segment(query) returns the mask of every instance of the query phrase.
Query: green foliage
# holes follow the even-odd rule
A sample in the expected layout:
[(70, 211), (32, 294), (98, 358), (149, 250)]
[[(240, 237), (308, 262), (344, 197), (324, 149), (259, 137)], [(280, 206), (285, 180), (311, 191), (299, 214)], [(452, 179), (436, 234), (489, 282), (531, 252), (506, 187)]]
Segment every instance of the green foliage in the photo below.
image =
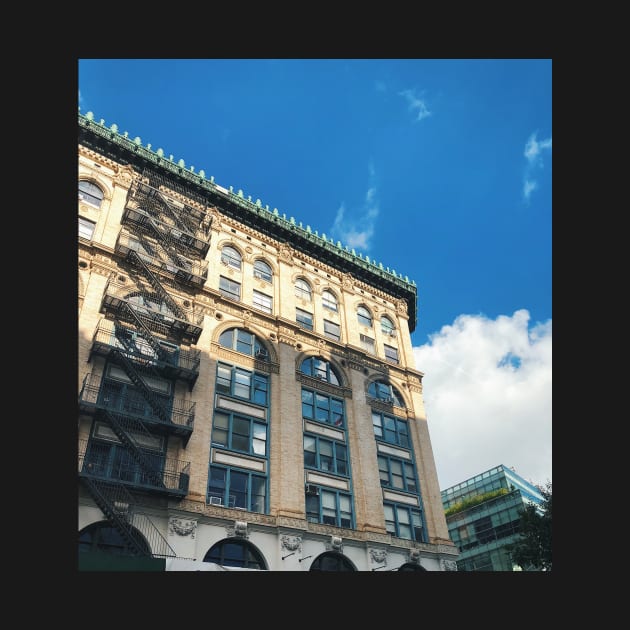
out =
[(544, 486), (536, 486), (543, 496), (543, 502), (539, 507), (532, 505), (527, 505), (521, 513), (520, 530), (519, 538), (516, 542), (506, 546), (506, 550), (511, 554), (513, 562), (525, 570), (536, 571), (552, 571), (552, 485), (550, 481)]
[(446, 517), (447, 517), (465, 510), (479, 504), (502, 495), (508, 494), (509, 490), (503, 488), (491, 491), (472, 497), (463, 500), (449, 507), (445, 512)]

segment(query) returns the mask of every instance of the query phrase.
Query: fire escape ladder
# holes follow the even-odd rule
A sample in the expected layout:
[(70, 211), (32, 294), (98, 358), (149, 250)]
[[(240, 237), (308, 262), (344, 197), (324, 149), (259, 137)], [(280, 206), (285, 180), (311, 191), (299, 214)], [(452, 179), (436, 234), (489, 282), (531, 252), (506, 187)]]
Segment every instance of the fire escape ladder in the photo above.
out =
[[(127, 302), (124, 306), (125, 311), (131, 318), (137, 327), (138, 331), (141, 336), (150, 346), (160, 360), (165, 362), (169, 362), (170, 358), (167, 353), (153, 335), (150, 330), (138, 316), (134, 310)], [(130, 353), (133, 353), (135, 349), (122, 332), (119, 326), (116, 326), (116, 336)]]
[(141, 269), (158, 295), (168, 304), (172, 312), (181, 320), (188, 321), (188, 319), (181, 308), (164, 288), (160, 282), (138, 255), (135, 251), (129, 251), (128, 260)]
[(136, 532), (130, 523), (133, 512), (133, 497), (122, 484), (107, 483), (88, 477), (83, 477), (82, 480), (92, 497), (107, 519), (121, 535), (130, 548), (136, 551), (139, 555), (146, 556), (147, 552), (144, 545), (139, 542)]
[(180, 255), (177, 250), (178, 246), (174, 240), (167, 232), (168, 229), (172, 229), (163, 224), (161, 224), (151, 217), (148, 217), (148, 222), (157, 236), (164, 250), (178, 267), (185, 269), (191, 265), (190, 261), (186, 258)]
[(126, 426), (125, 422), (119, 414), (114, 413), (101, 409), (98, 413), (100, 418), (105, 420), (128, 450), (131, 455), (142, 468), (152, 486), (159, 487), (164, 487), (164, 483), (161, 471), (155, 469), (150, 460), (132, 438), (129, 429), (138, 430), (142, 430), (146, 435), (150, 436), (150, 434), (139, 420), (134, 420), (132, 427)]
[(148, 386), (138, 373), (132, 361), (122, 352), (118, 349), (114, 348), (110, 353), (119, 360), (121, 366), (134, 384), (142, 394), (158, 417), (166, 424), (170, 424), (171, 421), (170, 414), (163, 406), (152, 390)]

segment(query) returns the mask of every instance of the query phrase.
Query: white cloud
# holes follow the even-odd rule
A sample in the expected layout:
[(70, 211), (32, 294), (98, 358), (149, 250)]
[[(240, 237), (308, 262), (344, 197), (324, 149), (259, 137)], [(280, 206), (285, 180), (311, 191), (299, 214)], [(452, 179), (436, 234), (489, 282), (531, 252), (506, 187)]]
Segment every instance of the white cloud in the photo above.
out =
[(364, 252), (369, 250), (370, 240), (374, 233), (376, 220), (379, 214), (379, 207), (376, 195), (376, 188), (373, 183), (376, 174), (371, 162), (368, 166), (370, 184), (365, 196), (365, 204), (350, 218), (346, 218), (346, 206), (342, 203), (337, 212), (331, 230), (332, 237), (347, 246)]
[(528, 201), (532, 193), (537, 187), (537, 182), (534, 178), (535, 171), (539, 171), (544, 167), (542, 153), (547, 150), (551, 153), (552, 147), (552, 139), (551, 137), (541, 141), (537, 141), (537, 132), (533, 132), (527, 140), (524, 151), (524, 155), (527, 160), (524, 173), (523, 197), (525, 201)]
[(420, 121), (432, 114), (428, 109), (425, 101), (417, 97), (414, 89), (407, 89), (399, 92), (399, 95), (404, 97), (407, 101), (409, 110), (413, 112), (417, 109), (416, 121)]
[(417, 368), (424, 373), (423, 388), (428, 424), (441, 491), (500, 464), (514, 468), (519, 475), (535, 484), (543, 485), (552, 479), (551, 453), (552, 415), (552, 321), (531, 325), (529, 311), (522, 309), (509, 316), (502, 315), (493, 320), (480, 315), (462, 315), (430, 337), (429, 343), (413, 349)]

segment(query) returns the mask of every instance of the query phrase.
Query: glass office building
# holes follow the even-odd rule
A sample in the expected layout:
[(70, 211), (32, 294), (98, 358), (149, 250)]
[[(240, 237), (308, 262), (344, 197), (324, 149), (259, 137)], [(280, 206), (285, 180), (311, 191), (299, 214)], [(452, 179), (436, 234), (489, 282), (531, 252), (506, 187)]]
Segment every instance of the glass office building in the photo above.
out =
[(506, 571), (521, 570), (521, 567), (514, 565), (505, 547), (517, 539), (520, 526), (520, 513), (527, 504), (541, 505), (544, 499), (539, 490), (531, 483), (521, 477), (513, 470), (502, 464), (442, 491), (441, 496), (445, 512), (450, 537), (458, 548), (460, 553), (457, 562), (458, 571)]

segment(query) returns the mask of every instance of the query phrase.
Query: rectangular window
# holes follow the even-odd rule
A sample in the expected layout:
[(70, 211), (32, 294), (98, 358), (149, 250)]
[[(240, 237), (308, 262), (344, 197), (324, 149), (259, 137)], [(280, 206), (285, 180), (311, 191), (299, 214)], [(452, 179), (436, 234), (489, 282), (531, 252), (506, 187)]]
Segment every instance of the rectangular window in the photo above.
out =
[(216, 389), (217, 392), (246, 399), (250, 401), (263, 406), (267, 406), (268, 402), (268, 378), (266, 375), (255, 373), (236, 367), (221, 363), (217, 366)]
[(207, 504), (240, 508), (253, 512), (266, 513), (266, 477), (257, 474), (236, 470), (230, 467), (210, 466), (207, 496)]
[(226, 277), (220, 275), (220, 284), (219, 289), (221, 294), (225, 297), (232, 300), (240, 301), (241, 289), (240, 283), (233, 281)]
[(414, 466), (410, 463), (396, 458), (383, 455), (378, 455), (378, 464), (381, 486), (412, 493), (417, 493), (417, 487)]
[(212, 445), (249, 454), (260, 456), (266, 456), (267, 430), (267, 425), (257, 420), (235, 414), (216, 411), (214, 417), (212, 435)]
[(386, 360), (398, 364), (399, 362), (398, 356), (398, 352), (397, 348), (384, 344), (384, 349)]
[(302, 309), (296, 308), (296, 320), (299, 325), (304, 328), (308, 330), (313, 330), (313, 315), (310, 313)]
[(322, 471), (347, 476), (348, 474), (348, 465), (347, 448), (345, 444), (335, 441), (322, 438), (322, 437), (304, 434), (304, 465), (308, 468), (315, 468)]
[(95, 227), (95, 223), (86, 219), (79, 217), (79, 231), (78, 233), (79, 237), (91, 240)]
[(419, 510), (395, 504), (384, 504), (385, 519), (387, 532), (395, 536), (401, 538), (420, 542), (424, 542), (421, 514)]
[(375, 411), (372, 411), (372, 419), (375, 437), (389, 443), (399, 445), (406, 448), (410, 448), (410, 442), (407, 421)]
[(302, 388), (302, 410), (303, 418), (323, 422), (338, 427), (344, 427), (344, 412), (343, 401), (337, 398), (328, 396)]
[(338, 341), (340, 340), (340, 326), (336, 323), (328, 320), (324, 320), (324, 332), (325, 336)]
[(352, 500), (350, 495), (341, 492), (325, 490), (320, 488), (315, 494), (311, 492), (306, 494), (306, 509), (307, 521), (311, 522), (327, 524), (333, 526), (351, 528), (353, 526)]
[(255, 290), (253, 292), (253, 306), (258, 309), (267, 313), (272, 314), (272, 297)]
[(375, 354), (375, 340), (367, 335), (360, 334), (360, 343), (362, 348), (371, 354)]

